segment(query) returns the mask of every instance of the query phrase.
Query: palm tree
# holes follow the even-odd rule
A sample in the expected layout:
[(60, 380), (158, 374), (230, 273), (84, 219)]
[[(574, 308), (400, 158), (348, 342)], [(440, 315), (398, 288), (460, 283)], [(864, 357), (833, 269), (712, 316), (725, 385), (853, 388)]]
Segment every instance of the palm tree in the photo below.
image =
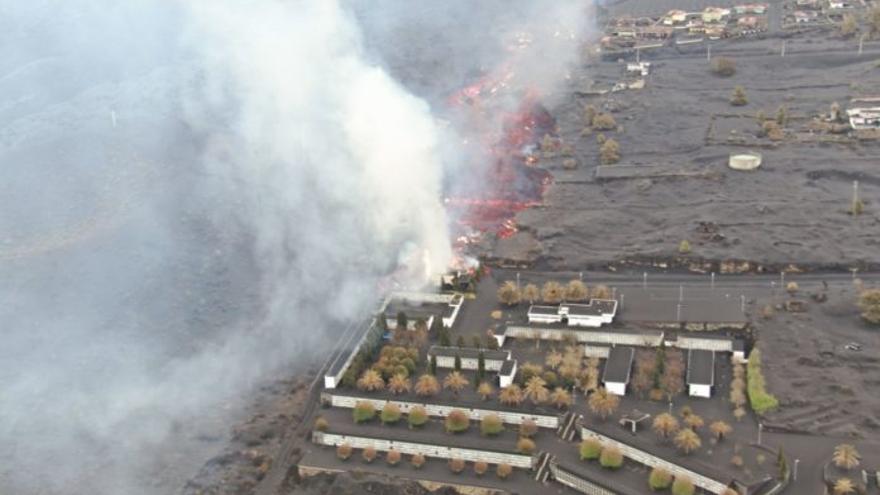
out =
[(571, 393), (564, 389), (560, 387), (556, 387), (550, 395), (550, 402), (560, 409), (572, 406), (573, 401)]
[(693, 413), (686, 416), (683, 421), (687, 427), (695, 431), (700, 428), (704, 425), (704, 421), (701, 417)]
[(710, 424), (709, 428), (711, 432), (716, 438), (719, 441), (723, 440), (725, 436), (726, 436), (732, 432), (732, 427), (724, 421), (719, 420)]
[(488, 400), (494, 392), (494, 389), (490, 383), (484, 381), (480, 383), (477, 389), (477, 393), (480, 395), (483, 400)]
[(357, 382), (357, 387), (362, 390), (369, 391), (376, 391), (381, 390), (385, 387), (385, 383), (381, 375), (377, 370), (369, 369), (363, 372), (361, 377)]
[(588, 401), (588, 406), (593, 413), (598, 415), (603, 419), (605, 419), (616, 410), (619, 404), (619, 397), (610, 393), (603, 387), (601, 387), (591, 394)]
[(581, 280), (571, 280), (565, 288), (565, 299), (569, 301), (584, 301), (588, 296), (589, 292), (587, 287)]
[(420, 377), (417, 381), (414, 388), (417, 395), (422, 396), (431, 396), (435, 395), (439, 392), (440, 388), (438, 380), (433, 375), (425, 374)]
[(701, 441), (698, 435), (692, 429), (682, 429), (676, 436), (674, 442), (679, 449), (686, 454), (688, 454), (698, 449), (701, 445)]
[(538, 300), (540, 296), (540, 291), (536, 285), (532, 284), (526, 284), (522, 291), (522, 298), (526, 300), (531, 304)]
[(387, 385), (387, 388), (392, 394), (397, 395), (409, 392), (411, 388), (411, 382), (409, 378), (401, 374), (396, 374), (390, 378)]
[(839, 478), (834, 484), (833, 491), (834, 495), (849, 495), (855, 493), (855, 485), (851, 479), (847, 478)]
[(677, 419), (672, 415), (668, 413), (662, 413), (654, 418), (652, 428), (663, 440), (667, 439), (678, 431), (680, 427)]
[(497, 293), (499, 301), (504, 304), (510, 306), (518, 305), (521, 300), (521, 293), (515, 282), (507, 281), (499, 288)]
[(548, 353), (545, 359), (545, 363), (549, 368), (554, 369), (558, 369), (563, 361), (563, 355), (557, 351), (553, 350)]
[(444, 388), (451, 390), (456, 396), (470, 383), (459, 371), (454, 371), (445, 377), (443, 384)]
[(860, 463), (860, 455), (853, 444), (841, 444), (836, 446), (833, 453), (832, 460), (837, 467), (847, 470), (857, 467)]
[(523, 394), (521, 388), (516, 384), (511, 384), (510, 386), (502, 388), (499, 394), (499, 399), (502, 404), (517, 406), (523, 402)]
[(532, 376), (527, 382), (523, 391), (525, 399), (530, 399), (535, 404), (545, 403), (549, 397), (549, 393), (546, 387), (546, 381), (542, 378), (538, 376)]
[(553, 281), (549, 281), (544, 284), (541, 294), (544, 303), (555, 304), (561, 302), (564, 294), (563, 287), (557, 282)]

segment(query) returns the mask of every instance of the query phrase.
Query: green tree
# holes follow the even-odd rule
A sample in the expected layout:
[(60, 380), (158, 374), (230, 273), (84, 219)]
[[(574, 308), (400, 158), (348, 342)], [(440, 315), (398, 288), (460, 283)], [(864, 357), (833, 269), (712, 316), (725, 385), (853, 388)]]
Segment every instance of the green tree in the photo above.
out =
[(672, 483), (672, 476), (670, 472), (662, 468), (656, 467), (650, 472), (648, 484), (653, 491), (659, 491), (668, 489)]
[(691, 246), (688, 240), (682, 240), (679, 245), (678, 250), (680, 254), (689, 254), (691, 251)]
[(401, 416), (401, 412), (399, 406), (391, 402), (387, 402), (380, 413), (380, 419), (383, 424), (392, 424), (396, 423), (400, 420)]
[(462, 410), (455, 409), (449, 412), (444, 422), (444, 425), (447, 432), (454, 433), (464, 432), (469, 428), (470, 424), (469, 416)]
[(483, 351), (478, 352), (478, 366), (475, 383), (479, 384), (482, 382), (485, 376), (485, 356)]
[(462, 348), (466, 347), (466, 343), (464, 338), (463, 335), (458, 335), (457, 339), (456, 340), (456, 346), (460, 348)]
[(676, 477), (672, 485), (672, 495), (693, 495), (695, 490), (694, 484), (688, 477), (684, 476), (676, 476)]
[(603, 444), (599, 440), (590, 438), (582, 441), (579, 448), (580, 458), (582, 460), (593, 460), (598, 459), (602, 451)]
[(431, 355), (430, 359), (429, 372), (432, 375), (436, 376), (437, 372), (437, 359), (436, 355)]
[(368, 401), (358, 401), (353, 409), (353, 418), (356, 423), (361, 423), (366, 422), (372, 420), (375, 415), (375, 409), (372, 403)]
[(621, 451), (617, 448), (613, 446), (607, 446), (602, 449), (599, 460), (600, 465), (605, 468), (612, 469), (617, 469), (621, 467), (624, 459)]
[(788, 115), (786, 107), (783, 105), (778, 108), (776, 117), (776, 121), (779, 126), (784, 128), (787, 124), (788, 120)]
[(461, 358), (457, 353), (454, 358), (454, 365), (453, 369), (457, 372), (460, 372), (462, 368)]
[(504, 431), (504, 425), (502, 419), (496, 414), (492, 413), (486, 415), (481, 418), (481, 424), (480, 426), (481, 434), (485, 436), (496, 436)]
[(417, 406), (412, 408), (411, 408), (408, 414), (408, 423), (411, 429), (412, 428), (420, 427), (427, 423), (429, 417), (425, 408), (421, 406)]

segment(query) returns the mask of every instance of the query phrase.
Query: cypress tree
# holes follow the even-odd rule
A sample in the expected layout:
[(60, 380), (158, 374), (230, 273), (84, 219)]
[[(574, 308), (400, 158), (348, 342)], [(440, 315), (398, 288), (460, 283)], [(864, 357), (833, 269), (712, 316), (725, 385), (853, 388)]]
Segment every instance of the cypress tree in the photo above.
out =
[(478, 365), (477, 376), (475, 382), (477, 384), (482, 382), (485, 375), (485, 357), (482, 351), (478, 355)]
[(456, 354), (454, 361), (454, 370), (457, 371), (461, 371), (461, 360), (460, 356)]
[(429, 363), (429, 371), (431, 375), (436, 376), (437, 370), (437, 362), (436, 355), (431, 355)]

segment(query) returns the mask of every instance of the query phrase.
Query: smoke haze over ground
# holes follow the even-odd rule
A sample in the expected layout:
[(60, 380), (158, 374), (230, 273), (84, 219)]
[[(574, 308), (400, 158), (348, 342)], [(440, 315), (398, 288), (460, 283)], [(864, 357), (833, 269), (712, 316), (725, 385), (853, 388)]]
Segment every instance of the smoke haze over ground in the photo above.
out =
[[(0, 158), (4, 174), (0, 189), (0, 332), (0, 491), (11, 493), (170, 493), (160, 479), (173, 469), (196, 471), (200, 453), (180, 445), (201, 435), (218, 436), (253, 385), (312, 356), (347, 321), (375, 303), (377, 282), (393, 271), (400, 280), (421, 280), (427, 268), (440, 269), (448, 262), (447, 220), (441, 202), (443, 182), (458, 173), (451, 130), (438, 127), (430, 109), (449, 91), (501, 56), (504, 41), (487, 33), (501, 22), (544, 22), (526, 9), (511, 9), (508, 2), (493, 2), (469, 17), (463, 1), (419, 11), (411, 2), (379, 2), (365, 14), (333, 1), (195, 2), (0, 1)], [(412, 77), (420, 66), (437, 68), (437, 79)], [(411, 95), (382, 66), (431, 103)], [(567, 21), (574, 17), (555, 9), (543, 13)], [(581, 12), (576, 2), (563, 2), (571, 12)], [(400, 32), (421, 25), (424, 34)]]

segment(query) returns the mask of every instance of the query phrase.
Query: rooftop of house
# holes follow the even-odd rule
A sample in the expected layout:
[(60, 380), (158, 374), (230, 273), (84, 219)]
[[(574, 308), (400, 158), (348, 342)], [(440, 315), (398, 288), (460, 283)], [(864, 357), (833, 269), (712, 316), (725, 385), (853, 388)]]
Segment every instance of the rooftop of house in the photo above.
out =
[(434, 345), (429, 348), (428, 353), (429, 356), (435, 355), (439, 357), (453, 357), (457, 356), (461, 358), (477, 359), (480, 353), (483, 353), (484, 359), (488, 360), (507, 361), (510, 352), (502, 350), (483, 349), (471, 348), (463, 348), (448, 346), (442, 346)]
[(502, 365), (499, 371), (499, 375), (506, 376), (511, 376), (514, 372), (516, 365), (516, 360), (506, 360)]
[(611, 314), (615, 312), (617, 305), (617, 301), (613, 300), (597, 299), (591, 299), (588, 304), (566, 304), (562, 306), (568, 307), (568, 314), (578, 316), (597, 316), (607, 314)]
[(626, 346), (616, 346), (612, 348), (606, 361), (602, 382), (624, 383), (628, 383), (630, 377), (634, 355), (634, 348)]
[(715, 365), (714, 367), (715, 357), (714, 352), (705, 350), (699, 350), (691, 349), (688, 353), (687, 384), (702, 385), (714, 385)]
[(409, 320), (422, 319), (427, 319), (432, 316), (448, 316), (453, 311), (453, 307), (446, 303), (424, 302), (419, 302), (403, 299), (394, 299), (389, 302), (384, 311), (386, 318), (392, 319), (396, 318), (399, 313), (403, 312)]

